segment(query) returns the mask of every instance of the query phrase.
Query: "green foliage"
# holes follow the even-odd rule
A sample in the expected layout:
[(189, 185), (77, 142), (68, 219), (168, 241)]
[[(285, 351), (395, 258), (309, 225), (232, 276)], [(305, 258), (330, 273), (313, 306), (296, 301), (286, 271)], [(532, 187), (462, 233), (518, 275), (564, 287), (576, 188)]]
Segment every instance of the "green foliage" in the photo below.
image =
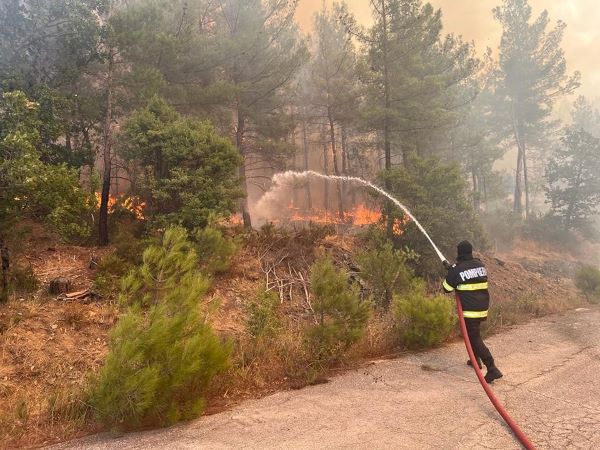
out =
[(279, 311), (280, 301), (277, 295), (272, 292), (267, 291), (259, 293), (248, 305), (247, 310), (246, 327), (249, 334), (255, 339), (269, 339), (274, 337), (282, 330), (282, 324)]
[(39, 288), (40, 282), (35, 273), (31, 265), (24, 266), (20, 265), (17, 265), (9, 271), (11, 281), (10, 285), (14, 290), (15, 292), (24, 294), (27, 293), (33, 293)]
[(229, 268), (231, 264), (231, 260), (239, 248), (239, 244), (238, 240), (225, 237), (220, 229), (210, 226), (203, 229), (197, 230), (194, 235), (194, 239), (201, 267), (203, 271), (210, 274), (226, 272)]
[(348, 39), (348, 33), (345, 25), (339, 18), (348, 15), (347, 5), (335, 3), (331, 10), (324, 5), (322, 10), (314, 16), (314, 23), (315, 35), (312, 44), (313, 57), (309, 68), (310, 76), (304, 84), (308, 106), (312, 110), (321, 110), (330, 122), (328, 127), (334, 123), (345, 124), (349, 123), (355, 114), (358, 107), (359, 89), (357, 70), (357, 54), (353, 42)]
[(387, 308), (391, 303), (393, 294), (403, 292), (410, 286), (413, 275), (407, 263), (416, 259), (417, 257), (413, 252), (406, 250), (401, 250), (395, 249), (390, 241), (386, 240), (381, 232), (373, 247), (357, 256), (357, 262), (361, 270), (360, 275), (368, 284), (371, 290), (372, 297), (375, 303)]
[(29, 217), (46, 222), (66, 240), (81, 240), (89, 236), (91, 215), (93, 204), (91, 196), (80, 188), (77, 171), (62, 165), (47, 165), (41, 160), (42, 134), (43, 123), (38, 114), (38, 104), (29, 100), (22, 91), (3, 93), (0, 103), (0, 226), (6, 226), (9, 222), (25, 217)]
[(141, 264), (144, 250), (151, 245), (158, 243), (157, 238), (153, 236), (146, 236), (143, 232), (143, 226), (136, 222), (121, 222), (111, 239), (112, 244), (115, 249), (115, 254), (131, 265), (137, 265)]
[(580, 130), (586, 131), (593, 136), (599, 138), (600, 136), (600, 110), (594, 107), (586, 97), (580, 95), (573, 104), (573, 109), (571, 114), (574, 128)]
[[(152, 245), (144, 251), (141, 265), (129, 273), (123, 280), (123, 292), (121, 296), (121, 303), (126, 306), (137, 306), (148, 308), (156, 305), (159, 300), (168, 301), (174, 296), (173, 302), (182, 302), (184, 296), (195, 296), (196, 302), (210, 288), (210, 281), (205, 277), (197, 273), (198, 257), (192, 242), (187, 239), (187, 232), (181, 227), (170, 227), (163, 237), (161, 245)], [(178, 293), (183, 287), (185, 292)]]
[(310, 278), (314, 300), (312, 304), (317, 324), (308, 329), (308, 345), (318, 361), (326, 362), (339, 357), (348, 347), (359, 339), (364, 331), (368, 320), (370, 308), (368, 302), (361, 302), (357, 287), (349, 285), (347, 274), (341, 270), (337, 270), (330, 258), (322, 258), (313, 264)]
[(456, 127), (464, 113), (465, 98), (472, 98), (474, 89), (471, 80), (479, 64), (472, 45), (453, 35), (442, 36), (442, 13), (430, 4), (417, 0), (407, 1), (383, 0), (371, 3), (374, 23), (367, 36), (363, 36), (367, 52), (362, 67), (362, 79), (366, 89), (366, 99), (362, 111), (362, 120), (373, 130), (378, 130), (383, 134), (386, 169), (390, 169), (392, 160), (391, 150), (392, 146), (402, 152), (404, 163), (412, 155), (424, 156), (437, 149), (449, 128)]
[(234, 146), (226, 138), (220, 137), (210, 123), (182, 117), (161, 98), (154, 97), (146, 107), (135, 112), (123, 126), (120, 151), (124, 159), (143, 168), (135, 180), (136, 191), (146, 203), (146, 217), (156, 229), (171, 224), (178, 224), (190, 229), (207, 226), (210, 215), (228, 216), (236, 209), (236, 201), (241, 195), (238, 186), (237, 170), (241, 160)]
[(527, 292), (512, 300), (505, 299), (501, 301), (492, 302), (489, 313), (488, 318), (484, 324), (486, 334), (496, 331), (502, 327), (520, 324), (525, 322), (531, 318), (542, 316), (552, 310), (550, 305), (546, 303), (538, 296), (533, 292)]
[[(534, 173), (530, 173), (527, 168), (534, 153), (532, 147), (539, 149), (546, 147), (556, 123), (551, 118), (553, 104), (564, 95), (571, 93), (580, 85), (580, 74), (568, 75), (564, 51), (561, 46), (566, 24), (559, 19), (553, 29), (549, 29), (550, 21), (548, 12), (544, 10), (537, 18), (533, 17), (532, 8), (527, 0), (503, 0), (501, 5), (493, 10), (495, 19), (499, 22), (503, 30), (499, 51), (499, 66), (495, 73), (495, 91), (497, 100), (496, 131), (502, 138), (512, 140), (518, 149), (514, 209), (517, 213), (522, 212), (522, 187), (524, 183), (526, 198), (525, 215), (529, 215), (529, 203)], [(537, 157), (545, 158), (543, 151)]]
[[(434, 159), (413, 159), (408, 168), (400, 167), (381, 175), (390, 190), (391, 194), (405, 204), (433, 238), (444, 254), (450, 257), (456, 253), (456, 244), (465, 239), (470, 240), (480, 250), (485, 244), (482, 228), (468, 196), (468, 187), (457, 164), (446, 164)], [(441, 274), (443, 269), (430, 244), (411, 220), (405, 226), (402, 234), (395, 238), (396, 244), (414, 250), (421, 258), (416, 267), (417, 274), (429, 276)], [(395, 211), (394, 214), (402, 215), (402, 211)]]
[(588, 225), (590, 221), (600, 210), (600, 182), (598, 175), (600, 168), (600, 140), (582, 129), (571, 128), (566, 130), (565, 136), (561, 139), (562, 145), (554, 154), (547, 165), (546, 172), (547, 185), (545, 189), (547, 198), (550, 204), (554, 215), (561, 218), (563, 230), (581, 229)]
[(600, 271), (597, 267), (589, 265), (585, 265), (576, 272), (575, 281), (576, 285), (584, 294), (589, 301), (593, 303), (600, 303)]
[(5, 0), (0, 6), (0, 79), (6, 88), (21, 88), (38, 84), (60, 85), (75, 79), (83, 66), (98, 57), (98, 41), (101, 29), (97, 13), (101, 11), (102, 1), (94, 0), (71, 0), (67, 2), (50, 2), (31, 0)]
[(498, 209), (492, 212), (484, 212), (480, 215), (481, 221), (486, 233), (490, 240), (490, 244), (497, 250), (510, 250), (516, 240), (522, 233), (523, 223), (523, 219), (521, 215), (512, 211), (512, 209), (505, 208), (503, 209)]
[(137, 222), (120, 222), (118, 228), (111, 239), (112, 244), (115, 250), (101, 259), (98, 263), (94, 280), (94, 289), (100, 294), (106, 297), (114, 297), (121, 289), (121, 280), (136, 266), (140, 265), (143, 261), (143, 254), (145, 249), (150, 246), (158, 243), (157, 239), (153, 237), (146, 237), (141, 233), (142, 227)]
[(393, 312), (397, 323), (400, 342), (408, 348), (413, 349), (427, 348), (441, 344), (450, 336), (455, 326), (456, 318), (452, 301), (445, 296), (441, 295), (431, 297), (427, 295), (424, 282), (414, 281), (411, 291), (394, 297)]
[(528, 239), (544, 244), (550, 244), (555, 246), (568, 245), (569, 240), (573, 238), (572, 234), (568, 231), (564, 229), (562, 219), (550, 213), (544, 214), (532, 214), (523, 224), (521, 231), (522, 236)]
[(96, 272), (93, 284), (94, 286), (94, 291), (103, 296), (104, 297), (111, 297), (121, 289), (121, 280), (129, 271), (133, 267), (128, 262), (114, 253), (111, 253), (100, 260), (97, 265)]
[(200, 302), (208, 290), (209, 282), (195, 270), (197, 258), (183, 228), (168, 228), (161, 243), (144, 251), (143, 263), (125, 279), (121, 303), (129, 306), (111, 334), (108, 355), (104, 366), (93, 381), (89, 400), (102, 422), (119, 427), (126, 427), (153, 424), (172, 424), (179, 420), (196, 417), (203, 409), (207, 389), (213, 377), (225, 369), (228, 364), (229, 348), (221, 342), (205, 319)]
[(33, 183), (28, 206), (33, 216), (45, 220), (65, 241), (78, 243), (85, 242), (91, 233), (93, 212), (95, 208), (95, 199), (81, 188), (79, 184), (79, 177), (77, 170), (63, 165), (56, 166), (44, 165)]

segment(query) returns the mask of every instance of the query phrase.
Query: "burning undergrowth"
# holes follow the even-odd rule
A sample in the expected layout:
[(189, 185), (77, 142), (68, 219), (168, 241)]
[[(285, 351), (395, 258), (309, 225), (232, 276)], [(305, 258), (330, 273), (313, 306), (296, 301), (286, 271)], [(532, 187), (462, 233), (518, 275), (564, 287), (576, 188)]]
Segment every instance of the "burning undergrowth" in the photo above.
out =
[[(306, 226), (310, 224), (331, 225), (336, 233), (344, 233), (352, 229), (375, 225), (384, 226), (385, 219), (378, 201), (363, 187), (352, 184), (357, 181), (362, 184), (367, 182), (353, 177), (339, 177), (332, 179), (315, 172), (298, 172), (288, 171), (274, 176), (269, 190), (257, 201), (251, 207), (254, 224), (261, 226), (267, 223), (291, 227)], [(402, 234), (405, 223), (402, 219), (395, 219), (392, 230), (398, 235)], [(241, 218), (233, 217), (233, 223), (241, 222)]]

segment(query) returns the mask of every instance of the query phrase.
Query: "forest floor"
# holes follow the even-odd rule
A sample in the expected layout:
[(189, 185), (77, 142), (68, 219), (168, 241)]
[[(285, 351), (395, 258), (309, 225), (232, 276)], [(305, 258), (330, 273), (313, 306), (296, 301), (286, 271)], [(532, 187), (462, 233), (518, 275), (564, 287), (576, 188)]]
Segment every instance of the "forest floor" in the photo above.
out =
[[(96, 432), (73, 404), (83, 401), (83, 391), (89, 376), (101, 366), (107, 350), (108, 333), (118, 318), (118, 309), (115, 303), (101, 299), (67, 300), (48, 295), (48, 282), (59, 275), (73, 280), (72, 292), (92, 286), (94, 269), (90, 267), (90, 259), (101, 257), (112, 250), (58, 245), (49, 237), (38, 238), (23, 243), (19, 259), (30, 264), (41, 283), (38, 292), (26, 297), (13, 297), (6, 306), (0, 306), (0, 448), (33, 448)], [(298, 260), (299, 256), (288, 252), (303, 252), (286, 244), (278, 247), (270, 245), (246, 245), (238, 252), (229, 271), (216, 278), (208, 302), (220, 302), (212, 321), (218, 331), (229, 335), (242, 333), (244, 329), (244, 305), (260, 289), (268, 286), (279, 293), (290, 314), (303, 314), (307, 308), (300, 280), (304, 278), (286, 258)], [(519, 252), (483, 256), (491, 278), (491, 294), (498, 304), (525, 298), (542, 300), (522, 310), (531, 317), (568, 310), (582, 304), (571, 279), (577, 260), (573, 257), (545, 250), (528, 248), (525, 256)], [(283, 382), (277, 385), (229, 393), (210, 402), (207, 413), (216, 412), (235, 404), (244, 398), (259, 397), (271, 392), (289, 387)], [(351, 236), (336, 235), (323, 237), (314, 243), (306, 242), (304, 246), (312, 255), (324, 246), (343, 259), (354, 251), (355, 239)], [(270, 266), (283, 260), (276, 268)]]

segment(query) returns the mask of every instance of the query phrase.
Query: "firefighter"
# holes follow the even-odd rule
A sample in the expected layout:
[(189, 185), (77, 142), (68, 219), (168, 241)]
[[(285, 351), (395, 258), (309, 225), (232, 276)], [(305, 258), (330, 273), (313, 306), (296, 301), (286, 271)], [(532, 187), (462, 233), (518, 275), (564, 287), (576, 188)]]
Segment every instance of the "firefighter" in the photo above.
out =
[[(448, 273), (443, 283), (444, 290), (448, 293), (457, 291), (461, 302), (465, 322), (469, 339), (478, 364), (481, 369), (481, 362), (486, 365), (487, 371), (485, 377), (486, 383), (490, 383), (504, 376), (496, 366), (491, 353), (483, 341), (480, 332), (481, 323), (487, 319), (490, 300), (488, 289), (488, 281), (486, 268), (480, 260), (473, 257), (473, 248), (471, 242), (463, 241), (457, 245), (457, 263), (451, 266), (446, 262)], [(469, 360), (467, 364), (472, 365)]]

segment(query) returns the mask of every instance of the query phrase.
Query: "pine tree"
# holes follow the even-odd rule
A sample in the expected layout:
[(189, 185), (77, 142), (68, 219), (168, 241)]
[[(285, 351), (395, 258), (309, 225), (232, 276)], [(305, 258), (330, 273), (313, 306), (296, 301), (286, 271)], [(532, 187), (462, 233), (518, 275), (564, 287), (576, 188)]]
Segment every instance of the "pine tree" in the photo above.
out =
[[(436, 131), (458, 126), (464, 108), (469, 102), (465, 101), (464, 88), (467, 87), (479, 64), (471, 45), (452, 35), (442, 37), (441, 10), (434, 10), (430, 4), (424, 4), (419, 0), (372, 0), (375, 24), (366, 40), (368, 52), (363, 78), (367, 86), (367, 100), (364, 111), (365, 118), (373, 130), (382, 130), (384, 141), (385, 168), (390, 171), (394, 158), (400, 157), (405, 165), (409, 164), (414, 155), (425, 157), (438, 153), (439, 142), (432, 138)], [(391, 147), (399, 149), (395, 154)]]
[(309, 330), (310, 345), (318, 358), (323, 361), (338, 356), (344, 351), (362, 335), (369, 316), (369, 303), (361, 302), (359, 293), (355, 287), (349, 286), (347, 274), (335, 268), (330, 258), (321, 258), (311, 268), (311, 286), (315, 299), (313, 303), (313, 308), (317, 324)]
[(152, 246), (144, 251), (143, 264), (124, 279), (121, 303), (128, 308), (111, 333), (108, 356), (103, 367), (94, 380), (90, 394), (90, 400), (100, 420), (107, 424), (119, 427), (172, 424), (179, 420), (193, 418), (200, 414), (204, 406), (207, 387), (213, 378), (227, 367), (229, 350), (214, 333), (205, 319), (201, 302), (209, 287), (208, 280), (196, 271), (197, 257), (183, 228), (168, 228), (160, 245)]
[(598, 175), (600, 168), (600, 139), (593, 136), (583, 129), (570, 128), (566, 130), (565, 135), (561, 140), (563, 145), (558, 149), (549, 162), (546, 171), (547, 184), (546, 189), (546, 195), (554, 214), (562, 219), (565, 230), (582, 229), (589, 224), (590, 219), (600, 211), (600, 182)]
[(297, 0), (285, 0), (264, 2), (260, 0), (223, 0), (216, 19), (218, 26), (222, 32), (219, 36), (221, 43), (219, 50), (223, 61), (221, 65), (226, 82), (230, 83), (236, 95), (231, 105), (234, 116), (235, 143), (243, 158), (239, 174), (245, 195), (241, 206), (245, 226), (250, 228), (251, 222), (247, 201), (248, 183), (252, 171), (275, 166), (290, 153), (290, 148), (284, 142), (284, 138), (290, 135), (293, 125), (290, 118), (286, 92), (306, 59), (307, 52), (294, 21)]
[[(320, 120), (325, 120), (329, 138), (329, 144), (331, 149), (334, 175), (338, 176), (342, 174), (344, 157), (343, 153), (344, 149), (339, 146), (340, 137), (338, 131), (342, 125), (351, 122), (358, 108), (358, 82), (355, 70), (356, 64), (356, 54), (352, 39), (339, 18), (349, 15), (345, 5), (334, 3), (332, 11), (324, 6), (320, 12), (314, 16), (314, 25), (315, 33), (312, 44), (313, 57), (309, 69), (310, 76), (307, 81), (309, 85), (310, 104)], [(338, 209), (340, 217), (344, 219), (344, 210), (343, 187), (341, 182), (337, 182)]]
[(504, 0), (501, 6), (494, 9), (494, 15), (503, 27), (503, 32), (500, 47), (500, 65), (498, 95), (508, 106), (510, 132), (518, 149), (514, 199), (513, 208), (516, 213), (523, 213), (522, 197), (523, 185), (525, 190), (525, 216), (528, 217), (530, 212), (530, 179), (528, 146), (533, 145), (547, 133), (552, 125), (550, 118), (553, 104), (559, 96), (573, 92), (579, 85), (579, 72), (571, 76), (567, 75), (565, 59), (561, 44), (566, 25), (560, 20), (553, 29), (547, 30), (550, 20), (547, 11), (543, 11), (536, 19), (532, 21), (532, 9), (527, 0)]
[(600, 110), (593, 107), (593, 105), (583, 96), (579, 96), (576, 100), (573, 106), (572, 116), (573, 126), (574, 128), (586, 131), (596, 137), (600, 138)]
[(159, 97), (153, 97), (147, 106), (134, 112), (123, 126), (119, 142), (119, 155), (138, 174), (133, 177), (135, 193), (141, 197), (147, 205), (146, 216), (154, 228), (162, 228), (171, 224), (179, 224), (190, 230), (205, 227), (211, 215), (228, 216), (236, 209), (236, 202), (241, 196), (237, 171), (241, 161), (239, 154), (229, 140), (218, 135), (210, 123), (183, 117)]

